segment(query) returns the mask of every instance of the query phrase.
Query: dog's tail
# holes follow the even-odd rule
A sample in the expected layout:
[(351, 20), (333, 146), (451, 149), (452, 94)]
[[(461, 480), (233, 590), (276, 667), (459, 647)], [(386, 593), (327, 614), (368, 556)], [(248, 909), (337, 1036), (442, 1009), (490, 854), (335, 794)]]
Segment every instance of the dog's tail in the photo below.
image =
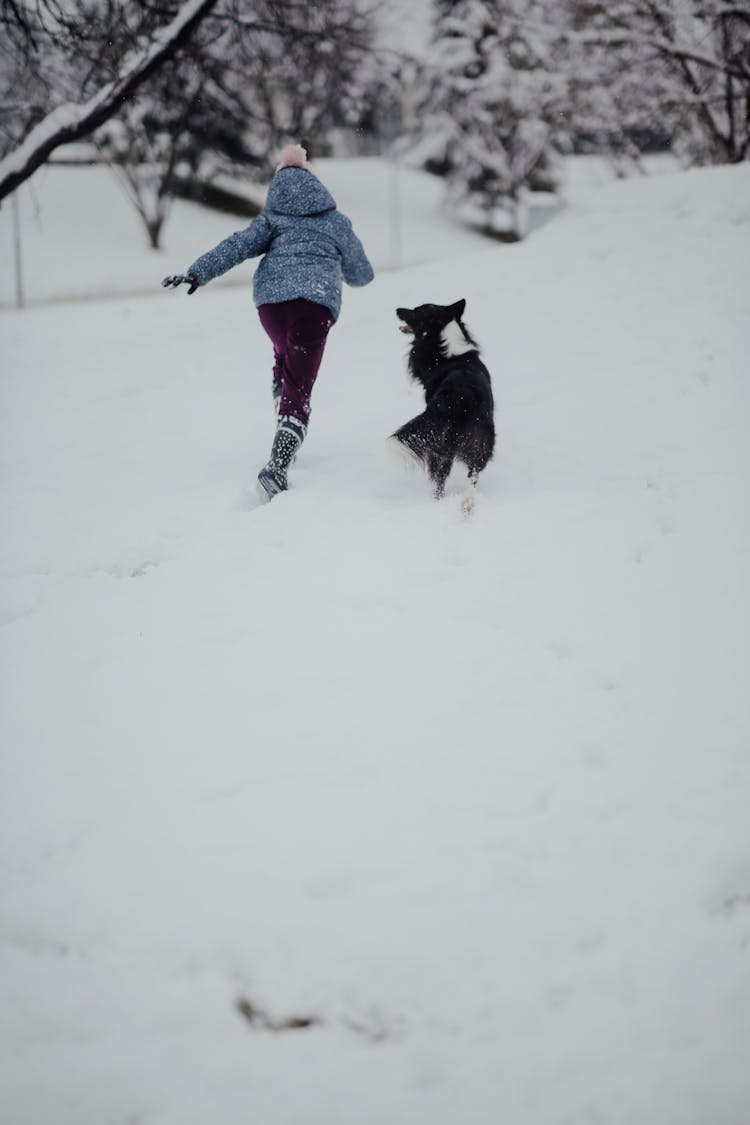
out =
[(424, 466), (427, 465), (430, 453), (444, 444), (450, 427), (449, 421), (434, 410), (429, 409), (406, 423), (391, 435), (391, 441), (397, 442), (403, 451)]

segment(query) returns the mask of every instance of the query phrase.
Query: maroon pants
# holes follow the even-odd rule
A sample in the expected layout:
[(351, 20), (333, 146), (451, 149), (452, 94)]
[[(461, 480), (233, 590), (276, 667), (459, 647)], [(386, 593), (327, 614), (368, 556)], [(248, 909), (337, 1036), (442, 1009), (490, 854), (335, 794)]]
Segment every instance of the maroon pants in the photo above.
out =
[(323, 355), (328, 332), (333, 322), (333, 316), (327, 307), (302, 298), (292, 300), (260, 305), (258, 309), (259, 318), (273, 345), (275, 359), (273, 373), (274, 384), (281, 383), (279, 415), (290, 415), (307, 425), (309, 419), (311, 394)]

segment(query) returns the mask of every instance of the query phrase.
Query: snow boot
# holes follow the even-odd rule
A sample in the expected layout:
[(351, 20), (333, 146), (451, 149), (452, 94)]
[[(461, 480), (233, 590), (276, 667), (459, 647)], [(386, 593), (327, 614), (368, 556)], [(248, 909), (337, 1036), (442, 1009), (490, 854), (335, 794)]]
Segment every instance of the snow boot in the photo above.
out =
[(270, 499), (288, 488), (287, 472), (306, 435), (307, 426), (292, 416), (284, 415), (279, 417), (277, 428), (269, 460), (257, 477), (260, 494), (263, 499)]

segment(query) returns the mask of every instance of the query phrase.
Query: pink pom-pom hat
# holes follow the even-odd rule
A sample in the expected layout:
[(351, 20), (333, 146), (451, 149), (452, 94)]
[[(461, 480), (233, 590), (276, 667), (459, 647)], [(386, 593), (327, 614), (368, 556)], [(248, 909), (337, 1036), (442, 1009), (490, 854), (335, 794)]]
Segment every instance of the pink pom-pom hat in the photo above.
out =
[(300, 144), (292, 144), (284, 147), (280, 154), (279, 162), (276, 167), (276, 172), (282, 168), (295, 167), (303, 168), (308, 171), (313, 171), (307, 160), (307, 152)]

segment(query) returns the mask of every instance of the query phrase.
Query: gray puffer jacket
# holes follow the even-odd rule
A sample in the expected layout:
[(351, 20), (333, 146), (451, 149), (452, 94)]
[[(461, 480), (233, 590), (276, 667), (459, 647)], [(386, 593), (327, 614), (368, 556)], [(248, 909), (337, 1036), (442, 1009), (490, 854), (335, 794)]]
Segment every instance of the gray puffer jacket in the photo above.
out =
[(231, 235), (195, 261), (187, 270), (203, 285), (247, 259), (264, 254), (254, 277), (254, 302), (259, 305), (303, 298), (327, 306), (335, 321), (340, 313), (342, 280), (353, 286), (364, 286), (374, 278), (373, 269), (349, 219), (337, 210), (333, 197), (313, 173), (299, 167), (285, 167), (275, 173), (270, 184), (264, 211), (245, 229)]

